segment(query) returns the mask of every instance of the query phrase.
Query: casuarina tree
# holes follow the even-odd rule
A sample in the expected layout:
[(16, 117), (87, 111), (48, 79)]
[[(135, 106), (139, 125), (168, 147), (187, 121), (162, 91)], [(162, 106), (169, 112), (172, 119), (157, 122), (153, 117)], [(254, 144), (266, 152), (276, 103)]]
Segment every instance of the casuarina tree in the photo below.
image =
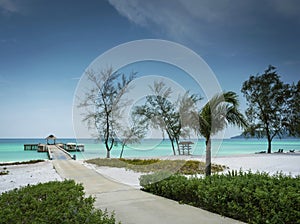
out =
[(249, 79), (243, 83), (241, 91), (244, 95), (247, 101), (246, 115), (250, 124), (245, 133), (251, 136), (255, 136), (259, 138), (267, 138), (268, 143), (267, 152), (271, 153), (272, 149), (271, 145), (274, 138), (276, 136), (280, 137), (286, 134), (289, 121), (289, 116), (291, 112), (289, 106), (289, 102), (292, 96), (289, 84), (284, 84), (280, 79), (275, 67), (270, 65), (264, 72), (263, 74), (254, 76), (252, 74)]
[(180, 137), (186, 137), (189, 133), (188, 129), (187, 122), (183, 122), (188, 119), (183, 117), (186, 116), (193, 107), (193, 106), (200, 98), (195, 95), (191, 95), (187, 92), (182, 96), (178, 97), (177, 101), (173, 102), (171, 100), (171, 96), (173, 93), (171, 87), (166, 86), (166, 84), (162, 81), (155, 81), (152, 86), (150, 86), (152, 93), (151, 95), (146, 96), (146, 101), (144, 105), (138, 106), (134, 109), (134, 114), (140, 116), (142, 121), (149, 123), (153, 127), (162, 130), (162, 133), (166, 133), (171, 143), (173, 154), (176, 155), (176, 149), (180, 154), (178, 145)]
[(87, 122), (90, 128), (96, 129), (98, 133), (97, 134), (101, 141), (103, 141), (106, 149), (107, 154), (106, 157), (110, 159), (110, 153), (114, 145), (117, 138), (116, 133), (121, 126), (122, 111), (130, 102), (122, 97), (128, 91), (130, 82), (134, 79), (136, 73), (132, 73), (128, 76), (121, 74), (117, 72), (114, 72), (112, 68), (109, 68), (100, 72), (90, 71), (86, 71), (88, 79), (93, 87), (90, 91), (85, 93), (85, 97), (80, 104), (79, 107), (84, 107), (89, 108), (84, 115), (83, 121)]
[(288, 117), (288, 124), (287, 128), (290, 135), (299, 137), (300, 135), (300, 79), (297, 84), (293, 84), (291, 87), (291, 94), (292, 96), (288, 103), (290, 112), (291, 113)]

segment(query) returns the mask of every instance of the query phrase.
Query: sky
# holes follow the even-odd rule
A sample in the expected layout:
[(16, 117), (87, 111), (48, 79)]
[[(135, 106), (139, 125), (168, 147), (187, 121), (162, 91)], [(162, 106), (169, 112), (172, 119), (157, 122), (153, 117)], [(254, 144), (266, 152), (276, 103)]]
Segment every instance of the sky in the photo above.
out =
[[(243, 1), (231, 0), (129, 0), (125, 1), (109, 0), (0, 0), (0, 128), (0, 138), (16, 138), (45, 137), (51, 134), (61, 137), (75, 137), (72, 120), (72, 109), (74, 94), (79, 80), (85, 70), (94, 59), (108, 50), (126, 42), (143, 39), (159, 39), (171, 41), (184, 45), (200, 55), (214, 72), (223, 90), (234, 91), (239, 94), (242, 112), (246, 107), (246, 103), (240, 91), (243, 82), (253, 75), (261, 73), (271, 64), (277, 68), (278, 73), (284, 82), (290, 83), (299, 81), (300, 55), (300, 0), (247, 0)], [(237, 135), (241, 131), (235, 128), (231, 128), (226, 131), (226, 137)]]

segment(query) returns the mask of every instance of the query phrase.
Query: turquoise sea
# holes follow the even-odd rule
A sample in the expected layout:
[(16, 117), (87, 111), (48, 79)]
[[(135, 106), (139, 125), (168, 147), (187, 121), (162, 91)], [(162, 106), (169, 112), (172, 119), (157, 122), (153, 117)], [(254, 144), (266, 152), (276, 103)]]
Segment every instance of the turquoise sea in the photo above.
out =
[[(0, 162), (21, 161), (25, 161), (37, 159), (47, 159), (47, 153), (39, 153), (36, 151), (24, 151), (24, 144), (30, 144), (45, 143), (45, 139), (0, 139)], [(212, 156), (226, 156), (242, 154), (252, 154), (256, 152), (266, 150), (267, 148), (267, 141), (264, 139), (227, 139), (223, 140), (213, 140), (212, 145)], [(167, 140), (147, 139), (138, 144), (132, 145), (124, 149), (123, 157), (142, 157), (165, 156), (169, 156), (173, 154), (170, 142)], [(91, 139), (83, 139), (79, 140), (73, 139), (58, 139), (57, 142), (65, 143), (72, 142), (80, 144), (81, 143), (85, 145), (85, 152), (75, 152), (70, 154), (76, 154), (77, 159), (86, 159), (99, 157), (106, 158), (106, 152), (104, 144)], [(300, 150), (300, 139), (275, 139), (272, 143), (272, 151), (274, 152), (281, 148), (285, 151), (294, 150)], [(204, 140), (194, 140), (194, 144), (192, 150), (192, 155), (205, 155), (205, 145)], [(118, 158), (121, 151), (121, 145), (119, 144), (114, 147), (111, 152), (111, 158)]]

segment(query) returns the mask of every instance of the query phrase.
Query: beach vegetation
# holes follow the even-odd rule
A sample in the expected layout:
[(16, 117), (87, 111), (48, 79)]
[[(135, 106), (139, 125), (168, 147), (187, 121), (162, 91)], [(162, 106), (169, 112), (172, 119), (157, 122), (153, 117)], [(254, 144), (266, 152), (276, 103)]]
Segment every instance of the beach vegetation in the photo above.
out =
[(190, 126), (193, 127), (197, 134), (205, 138), (206, 152), (206, 161), (205, 172), (206, 176), (211, 175), (211, 137), (228, 126), (229, 125), (237, 126), (241, 128), (247, 127), (247, 122), (242, 113), (238, 110), (239, 103), (237, 94), (231, 91), (230, 91), (219, 94), (217, 94), (204, 105), (199, 112), (193, 112), (190, 121)]
[(187, 91), (183, 96), (179, 96), (177, 102), (171, 102), (171, 98), (173, 93), (172, 89), (166, 85), (163, 81), (154, 81), (153, 85), (149, 87), (151, 88), (152, 94), (147, 96), (145, 104), (140, 106), (136, 106), (133, 112), (134, 115), (141, 117), (141, 123), (148, 123), (154, 128), (160, 129), (164, 137), (165, 132), (166, 133), (171, 143), (173, 155), (176, 155), (176, 150), (180, 155), (179, 144), (179, 137), (189, 137), (189, 127), (187, 122), (184, 121), (187, 120), (183, 117), (190, 113), (190, 111), (194, 109), (195, 103), (201, 98), (194, 94), (190, 94)]
[(288, 118), (289, 120), (288, 125), (289, 123), (288, 128), (289, 134), (293, 136), (300, 137), (300, 79), (297, 84), (292, 84), (291, 87), (291, 92), (292, 96), (288, 103), (290, 111), (290, 115)]
[[(86, 161), (86, 162), (100, 166), (123, 168), (137, 172), (146, 173), (163, 171), (173, 173), (178, 173), (186, 175), (199, 174), (204, 174), (205, 168), (205, 163), (200, 161), (192, 160), (170, 160), (148, 159), (102, 159), (98, 158), (96, 159), (91, 159)], [(212, 164), (212, 172), (220, 172), (226, 169), (226, 166), (216, 164)]]
[(140, 140), (144, 138), (146, 134), (147, 128), (148, 123), (142, 123), (136, 116), (132, 116), (132, 123), (130, 127), (123, 127), (121, 131), (118, 134), (118, 140), (121, 144), (121, 148), (120, 157), (118, 158), (122, 158), (123, 156), (124, 148), (129, 144), (140, 143)]
[(106, 157), (110, 159), (110, 153), (117, 140), (117, 132), (121, 127), (121, 120), (123, 110), (130, 102), (123, 97), (125, 93), (129, 91), (129, 85), (136, 75), (134, 71), (128, 76), (114, 71), (112, 67), (98, 72), (91, 70), (86, 71), (86, 74), (92, 86), (90, 91), (85, 93), (85, 97), (77, 107), (86, 108), (83, 121), (87, 123), (90, 129), (96, 130), (95, 134), (102, 142), (103, 140), (106, 150)]
[(36, 160), (23, 161), (17, 162), (12, 162), (0, 163), (0, 166), (4, 166), (15, 165), (32, 164), (39, 163), (39, 162), (43, 162), (46, 160), (41, 160), (40, 159)]
[(114, 224), (116, 221), (113, 213), (111, 214), (106, 211), (99, 210), (94, 208), (95, 199), (92, 196), (86, 197), (84, 193), (84, 189), (81, 184), (77, 184), (72, 180), (66, 180), (62, 182), (57, 181), (34, 185), (28, 185), (28, 186), (2, 193), (0, 196), (0, 223), (24, 223), (22, 224), (31, 223), (91, 223)]
[(246, 115), (249, 121), (250, 126), (246, 129), (245, 134), (250, 134), (250, 136), (255, 136), (259, 138), (267, 138), (268, 145), (267, 150), (268, 154), (272, 152), (272, 141), (275, 136), (280, 138), (287, 133), (290, 129), (294, 134), (299, 126), (299, 103), (299, 95), (296, 88), (294, 92), (295, 98), (294, 97), (295, 103), (293, 101), (293, 92), (290, 85), (282, 82), (274, 66), (269, 65), (262, 75), (251, 75), (249, 79), (243, 83), (241, 91), (246, 99), (248, 108), (246, 110)]
[(1, 171), (0, 172), (0, 176), (3, 175), (8, 175), (9, 173), (9, 171), (5, 169)]
[(237, 171), (232, 171), (221, 175), (217, 174), (201, 178), (195, 177), (188, 177), (177, 174), (172, 175), (162, 172), (140, 176), (140, 184), (143, 190), (161, 196), (210, 211), (228, 217), (248, 223), (267, 223), (274, 224), (283, 223), (290, 224), (299, 223), (300, 217), (299, 209), (300, 205), (300, 197), (299, 193), (300, 185), (300, 176), (294, 177), (288, 176), (278, 173), (275, 175), (271, 176), (266, 173), (257, 173)]

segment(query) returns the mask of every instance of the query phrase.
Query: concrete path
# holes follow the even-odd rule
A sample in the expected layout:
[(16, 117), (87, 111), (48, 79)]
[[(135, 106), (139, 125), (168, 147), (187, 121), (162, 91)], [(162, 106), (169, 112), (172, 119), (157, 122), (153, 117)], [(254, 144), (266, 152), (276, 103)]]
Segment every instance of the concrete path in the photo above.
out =
[(151, 224), (155, 223), (172, 224), (190, 224), (194, 223), (201, 224), (221, 224), (241, 223), (241, 222), (220, 216), (195, 207), (180, 204), (177, 202), (144, 192), (123, 184), (115, 182), (104, 177), (95, 171), (84, 166), (77, 161), (67, 160), (55, 160), (53, 163), (54, 167), (62, 178), (73, 179), (77, 182), (83, 184), (87, 194), (96, 197), (95, 207), (103, 210), (107, 208), (109, 212), (115, 211), (116, 215), (116, 219), (124, 224)]
[(62, 150), (55, 145), (48, 145), (48, 147), (50, 150), (52, 154), (53, 160), (70, 160), (72, 159), (71, 155), (67, 152)]

